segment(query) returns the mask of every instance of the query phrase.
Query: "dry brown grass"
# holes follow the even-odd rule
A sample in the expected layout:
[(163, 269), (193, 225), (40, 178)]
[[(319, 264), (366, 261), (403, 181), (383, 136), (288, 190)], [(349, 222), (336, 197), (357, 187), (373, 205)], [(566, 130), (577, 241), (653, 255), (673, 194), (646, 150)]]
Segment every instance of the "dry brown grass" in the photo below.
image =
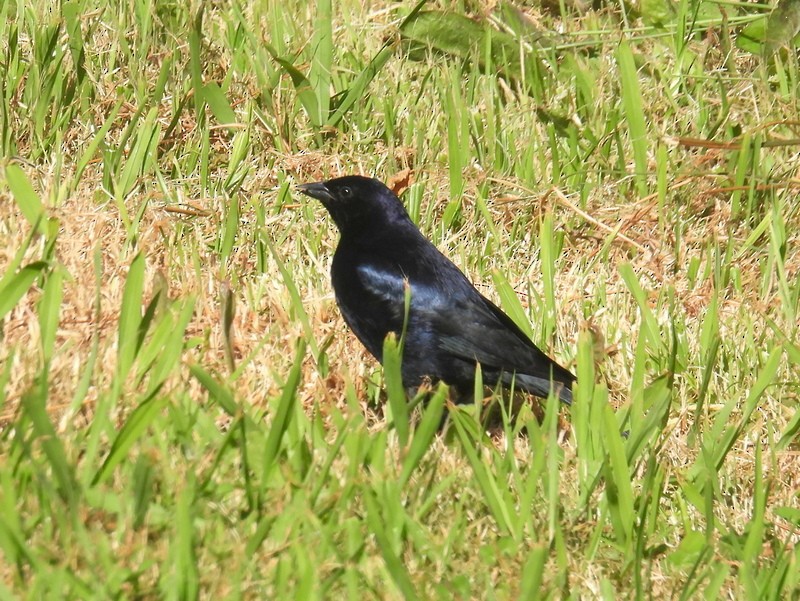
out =
[[(630, 593), (630, 551), (617, 544), (602, 485), (580, 512), (582, 451), (568, 421), (562, 419), (558, 442), (544, 450), (558, 454), (558, 536), (548, 531), (547, 476), (540, 481), (532, 518), (516, 547), (494, 518), (457, 436), (434, 438), (423, 465), (402, 492), (394, 490), (403, 457), (380, 405), (381, 370), (344, 325), (329, 287), (328, 269), (337, 237), (322, 208), (280, 195), (288, 185), (349, 173), (375, 174), (406, 190), (405, 200), (421, 193), (421, 228), (495, 301), (490, 270), (503, 271), (532, 315), (535, 331), (543, 294), (540, 225), (549, 214), (564, 242), (555, 264), (556, 320), (545, 349), (573, 368), (580, 335), (588, 329), (593, 335), (597, 375), (619, 412), (630, 408), (631, 390), (667, 374), (669, 353), (652, 342), (641, 348), (642, 312), (619, 270), (629, 262), (668, 347), (675, 327), (678, 366), (669, 414), (652, 453), (664, 479), (657, 490), (647, 489), (648, 464), (631, 464), (631, 485), (643, 505), (660, 493), (656, 523), (647, 523), (647, 592), (655, 598), (675, 597), (691, 568), (671, 558), (692, 529), (701, 533), (710, 525), (696, 501), (703, 483), (693, 470), (702, 464), (704, 438), (730, 406), (729, 423), (736, 423), (769, 352), (783, 344), (786, 350), (775, 378), (714, 476), (710, 565), (730, 566), (721, 594), (734, 599), (747, 589), (738, 579), (745, 563), (732, 549), (753, 527), (759, 467), (766, 501), (760, 559), (766, 566), (782, 553), (795, 553), (799, 529), (777, 508), (797, 508), (800, 470), (797, 441), (776, 444), (797, 413), (800, 366), (797, 360), (798, 328), (781, 292), (781, 269), (793, 294), (800, 276), (800, 214), (794, 201), (798, 184), (796, 100), (760, 81), (755, 57), (723, 54), (717, 28), (686, 44), (698, 67), (686, 68), (660, 38), (635, 38), (640, 56), (654, 58), (642, 70), (642, 92), (652, 139), (648, 185), (655, 191), (659, 145), (668, 152), (665, 193), (638, 197), (618, 155), (628, 147), (605, 142), (628, 131), (618, 107), (618, 73), (611, 57), (574, 55), (571, 60), (596, 76), (596, 107), (580, 109), (568, 65), (553, 64), (553, 94), (540, 107), (505, 78), (491, 77), (433, 54), (417, 64), (398, 54), (377, 76), (364, 99), (338, 128), (315, 132), (287, 77), (279, 73), (268, 99), (249, 57), (225, 38), (231, 15), (214, 5), (206, 22), (216, 37), (204, 41), (204, 82), (231, 80), (226, 97), (242, 123), (227, 129), (187, 108), (175, 118), (176, 104), (195, 93), (188, 81), (189, 42), (155, 47), (145, 62), (103, 71), (102, 57), (120, 51), (115, 26), (99, 27), (91, 43), (94, 98), (64, 131), (49, 156), (21, 164), (60, 227), (53, 261), (66, 273), (53, 358), (48, 371), (47, 412), (73, 463), (84, 470), (85, 434), (97, 420), (96, 405), (114, 386), (120, 313), (128, 269), (136, 252), (146, 256), (144, 301), (163, 289), (172, 301), (196, 300), (181, 359), (161, 391), (172, 409), (190, 405), (226, 435), (239, 416), (225, 415), (188, 369), (196, 364), (215, 376), (266, 432), (293, 363), (297, 339), (325, 345), (326, 370), (307, 351), (297, 396), (310, 423), (299, 437), (310, 450), (313, 474), (330, 443), (345, 430), (345, 450), (333, 458), (318, 503), (303, 504), (307, 474), (294, 468), (297, 449), (284, 449), (278, 473), (261, 500), (278, 524), (251, 558), (245, 554), (256, 524), (242, 515), (247, 495), (237, 453), (196, 431), (164, 444), (145, 437), (138, 449), (157, 473), (157, 495), (164, 522), (133, 527), (129, 514), (89, 503), (78, 512), (86, 540), (115, 547), (106, 563), (142, 566), (146, 593), (127, 584), (130, 596), (156, 597), (173, 553), (173, 492), (211, 472), (214, 487), (196, 493), (194, 547), (202, 589), (215, 598), (246, 588), (253, 599), (277, 586), (272, 578), (299, 548), (312, 554), (318, 581), (330, 582), (352, 567), (375, 597), (399, 595), (387, 582), (386, 560), (369, 524), (364, 495), (380, 492), (408, 513), (400, 558), (421, 592), (432, 598), (483, 585), (502, 586), (513, 599), (531, 550), (548, 544), (545, 578), (548, 590), (600, 597), (605, 583)], [(120, 205), (104, 187), (103, 163), (93, 159), (73, 190), (68, 184), (82, 152), (119, 98), (125, 100), (104, 144), (113, 150), (140, 107), (126, 86), (157, 81), (161, 66), (175, 60), (165, 95), (157, 105), (159, 181), (150, 170)], [(0, 433), (10, 442), (20, 421), (22, 397), (40, 375), (39, 288), (33, 287), (1, 324), (0, 364), (10, 374), (0, 412)], [(497, 112), (497, 143), (512, 160), (481, 163), (472, 153), (465, 169), (462, 216), (450, 230), (440, 227), (450, 192), (445, 94), (452, 86), (462, 94), (470, 125), (486, 126), (489, 108)], [(398, 21), (394, 7), (356, 7), (333, 27), (339, 61), (334, 86), (341, 90), (362, 55), (368, 61)], [(602, 134), (580, 177), (566, 175), (555, 188), (551, 130), (535, 116), (541, 107), (569, 116), (581, 140)], [(537, 459), (536, 442), (526, 434), (509, 440), (500, 427), (477, 453), (518, 505), (524, 488), (504, 462), (527, 474)], [(0, 273), (25, 244), (31, 229), (6, 189), (0, 190)], [(734, 130), (785, 143), (765, 147), (743, 185), (753, 185), (755, 203), (734, 215), (731, 200), (743, 188), (734, 182), (741, 137)], [(699, 416), (696, 409), (706, 368), (702, 339), (712, 301), (717, 303), (720, 349)], [(231, 196), (221, 190), (236, 134), (251, 125), (244, 184)], [(142, 384), (128, 377), (108, 419), (121, 430), (137, 407)], [(221, 295), (228, 288), (236, 302), (231, 343), (235, 375), (226, 361)], [(11, 120), (21, 158), (38, 152), (33, 130), (17, 110)], [(768, 228), (754, 239), (753, 232), (774, 207), (787, 236), (779, 262)], [(58, 565), (61, 548), (42, 530), (30, 526), (29, 547)], [(94, 556), (78, 544), (63, 553), (71, 574), (91, 574)], [(218, 250), (232, 202), (240, 203), (235, 244), (226, 258)], [(248, 21), (266, 42), (272, 34), (272, 9), (248, 6)], [(102, 492), (125, 500), (132, 471), (125, 464)], [(284, 33), (303, 73), (310, 69), (310, 42), (296, 43), (288, 28)], [(312, 330), (306, 331), (275, 257), (287, 267)], [(41, 495), (21, 494), (20, 514), (47, 514)], [(209, 148), (208, 178), (189, 160), (204, 143)], [(26, 252), (25, 263), (41, 257), (47, 240), (37, 237)], [(709, 124), (725, 109), (719, 142), (707, 139)], [(574, 167), (570, 143), (554, 136), (565, 166)], [(1, 577), (12, 588), (36, 573), (20, 578), (9, 562)], [(346, 558), (341, 550), (361, 535), (364, 554)], [(576, 32), (594, 22), (591, 15), (561, 25)], [(396, 111), (392, 135), (386, 134), (387, 99)], [(260, 241), (276, 245), (259, 269)], [(470, 154), (485, 142), (471, 129)], [(490, 224), (478, 208), (484, 188)], [(32, 37), (21, 40), (25, 56), (32, 55)], [(387, 504), (387, 524), (401, 510)], [(21, 84), (10, 105), (24, 101)], [(77, 395), (88, 368), (88, 390)], [(127, 228), (120, 206), (136, 224)], [(525, 158), (537, 161), (534, 179)], [(232, 586), (229, 574), (247, 574)], [(76, 68), (68, 53), (66, 73)], [(724, 85), (726, 106), (716, 95)]]

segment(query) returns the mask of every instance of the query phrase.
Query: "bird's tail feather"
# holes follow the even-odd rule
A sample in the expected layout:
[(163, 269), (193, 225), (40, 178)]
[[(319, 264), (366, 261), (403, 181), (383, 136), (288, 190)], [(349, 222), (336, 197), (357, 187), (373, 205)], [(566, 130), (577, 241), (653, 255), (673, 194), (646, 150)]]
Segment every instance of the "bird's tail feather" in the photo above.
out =
[(552, 389), (564, 404), (571, 405), (573, 398), (571, 391), (568, 387), (561, 382), (519, 373), (514, 374), (503, 373), (502, 380), (505, 385), (512, 386), (512, 381), (515, 386), (539, 397), (546, 398), (549, 394)]

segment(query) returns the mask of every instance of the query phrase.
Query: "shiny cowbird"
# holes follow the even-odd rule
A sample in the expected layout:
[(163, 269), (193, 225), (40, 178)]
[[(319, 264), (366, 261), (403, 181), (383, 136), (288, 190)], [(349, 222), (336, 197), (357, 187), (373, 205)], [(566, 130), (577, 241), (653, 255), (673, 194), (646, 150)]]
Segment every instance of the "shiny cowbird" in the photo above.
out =
[(332, 263), (331, 277), (337, 303), (348, 325), (371, 354), (381, 361), (384, 338), (392, 331), (399, 337), (404, 325), (406, 284), (410, 287), (410, 301), (402, 361), (403, 385), (411, 390), (426, 381), (442, 381), (455, 388), (457, 401), (471, 400), (474, 387), (476, 364), (480, 364), (485, 385), (512, 385), (540, 397), (546, 397), (552, 391), (566, 404), (571, 402), (574, 376), (543, 353), (500, 308), (479, 293), (462, 272), (420, 233), (396, 195), (380, 181), (360, 176), (348, 176), (299, 186), (301, 192), (320, 201), (331, 215), (341, 235)]

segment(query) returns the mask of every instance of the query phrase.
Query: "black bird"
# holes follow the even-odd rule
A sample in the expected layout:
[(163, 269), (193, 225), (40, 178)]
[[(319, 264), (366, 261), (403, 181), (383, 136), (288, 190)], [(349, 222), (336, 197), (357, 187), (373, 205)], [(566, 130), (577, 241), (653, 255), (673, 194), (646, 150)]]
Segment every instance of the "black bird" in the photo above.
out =
[(402, 377), (405, 388), (416, 388), (427, 379), (444, 382), (454, 387), (459, 401), (472, 399), (477, 362), (481, 365), (484, 383), (511, 385), (540, 397), (546, 397), (552, 389), (568, 405), (572, 399), (571, 387), (575, 377), (543, 353), (500, 308), (478, 292), (462, 272), (420, 233), (397, 196), (380, 181), (360, 176), (347, 176), (323, 182), (299, 185), (301, 192), (322, 202), (340, 231), (341, 237), (333, 259), (331, 277), (337, 303), (346, 322), (370, 353), (381, 362), (384, 339), (389, 332), (402, 333), (405, 311), (405, 284), (410, 285), (410, 304), (402, 361)]

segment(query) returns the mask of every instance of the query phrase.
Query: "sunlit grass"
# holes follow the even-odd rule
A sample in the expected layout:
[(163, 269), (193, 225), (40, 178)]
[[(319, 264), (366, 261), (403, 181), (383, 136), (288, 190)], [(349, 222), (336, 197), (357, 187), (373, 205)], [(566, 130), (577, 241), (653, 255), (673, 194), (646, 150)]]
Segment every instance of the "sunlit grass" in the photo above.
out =
[[(797, 57), (792, 52), (759, 57), (759, 40), (740, 36), (739, 26), (764, 18), (762, 6), (696, 2), (583, 12), (568, 4), (568, 16), (525, 15), (511, 5), (318, 3), (187, 4), (137, 1), (122, 6), (75, 1), (56, 9), (42, 2), (0, 7), (0, 143), (3, 155), (0, 195), (0, 546), (3, 595), (32, 597), (307, 598), (787, 598), (797, 594), (800, 469), (797, 465), (800, 292)], [(427, 403), (406, 407), (391, 339), (385, 375), (343, 325), (327, 276), (337, 234), (320, 206), (291, 192), (293, 184), (360, 172), (397, 182), (414, 222), (542, 347), (579, 375), (571, 409), (552, 398), (531, 407), (499, 394), (495, 410), (447, 404), (446, 390), (433, 390)]]

